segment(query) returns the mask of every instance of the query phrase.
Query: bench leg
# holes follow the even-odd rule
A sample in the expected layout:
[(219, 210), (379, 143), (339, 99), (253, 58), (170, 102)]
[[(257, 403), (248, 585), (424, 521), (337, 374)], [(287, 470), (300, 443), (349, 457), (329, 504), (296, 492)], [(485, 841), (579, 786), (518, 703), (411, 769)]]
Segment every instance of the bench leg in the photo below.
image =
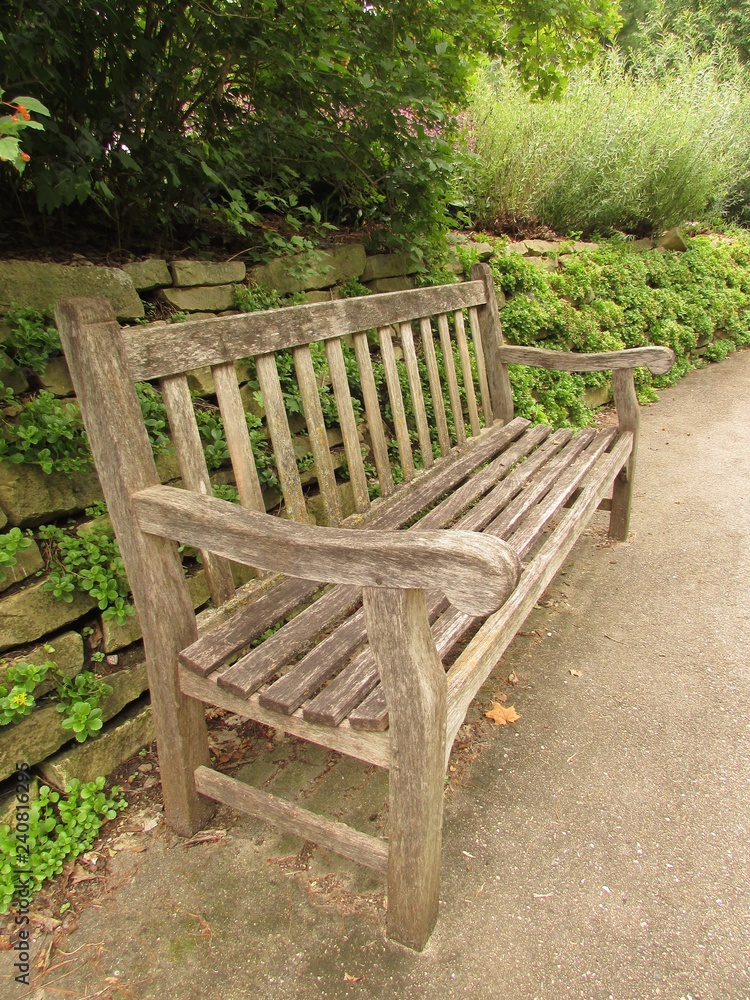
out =
[(613, 395), (619, 419), (620, 430), (633, 432), (633, 449), (628, 462), (614, 481), (611, 511), (609, 525), (609, 537), (617, 541), (627, 541), (629, 534), (633, 482), (635, 470), (639, 422), (639, 406), (635, 389), (632, 369), (613, 370), (612, 377)]
[(438, 917), (446, 723), (446, 678), (430, 632), (423, 592), (367, 589), (364, 596), (369, 640), (377, 660), (388, 702), (391, 745), (387, 936), (412, 949), (422, 951)]

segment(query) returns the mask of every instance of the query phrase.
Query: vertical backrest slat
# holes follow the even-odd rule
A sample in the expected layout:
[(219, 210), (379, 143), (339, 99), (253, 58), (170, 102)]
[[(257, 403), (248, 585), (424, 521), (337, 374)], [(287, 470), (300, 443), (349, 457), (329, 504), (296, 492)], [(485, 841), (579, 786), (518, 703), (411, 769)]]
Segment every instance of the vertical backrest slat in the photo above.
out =
[(437, 317), (439, 335), (442, 349), (444, 366), (448, 385), (448, 391), (455, 428), (456, 442), (462, 445), (466, 439), (463, 414), (460, 395), (447, 315), (443, 313)]
[(368, 428), (372, 445), (373, 454), (382, 496), (386, 497), (393, 493), (394, 486), (380, 408), (366, 333), (362, 332), (353, 335), (354, 350), (359, 370)]
[(371, 507), (359, 438), (358, 429), (353, 407), (340, 337), (325, 341), (327, 360), (343, 438), (345, 451), (353, 494), (354, 505), (356, 513), (362, 513)]
[(226, 436), (228, 448), (234, 472), (241, 506), (261, 512), (266, 512), (256, 467), (234, 364), (230, 362), (213, 366), (211, 370)]
[(308, 518), (298, 470), (274, 353), (258, 355), (255, 360), (257, 377), (260, 387), (268, 428), (272, 443), (279, 477), (287, 511), (292, 519), (307, 524)]
[(420, 450), (424, 469), (433, 466), (433, 456), (429, 428), (415, 347), (411, 322), (399, 324), (399, 330), (415, 416)]
[(493, 413), (487, 376), (484, 351), (478, 315), (475, 306), (468, 309), (472, 339), (474, 344), (476, 361), (479, 380), (482, 405), (486, 426), (490, 426), (493, 422)]
[[(178, 375), (163, 378), (160, 383), (172, 437), (184, 486), (189, 490), (209, 496), (213, 495), (212, 488), (199, 433), (186, 376)], [(232, 574), (228, 561), (209, 552), (202, 552), (203, 563), (212, 600), (217, 605), (229, 599), (234, 593)]]
[(422, 340), (422, 345), (428, 372), (428, 377), (441, 454), (446, 455), (450, 450), (450, 439), (443, 397), (443, 393), (433, 339), (432, 325), (429, 318), (421, 318), (420, 323), (420, 329)]
[(487, 378), (492, 405), (493, 417), (507, 424), (514, 418), (514, 403), (507, 365), (502, 364), (498, 355), (498, 349), (503, 343), (497, 298), (492, 273), (489, 265), (485, 263), (477, 263), (471, 267), (471, 279), (482, 282), (485, 290), (485, 302), (477, 307), (477, 315), (485, 359)]
[(465, 328), (464, 316), (462, 310), (456, 310), (454, 314), (454, 321), (460, 360), (472, 435), (478, 435), (480, 428), (480, 424), (470, 356)]
[(333, 526), (341, 523), (341, 512), (335, 476), (311, 353), (308, 344), (293, 349), (293, 356), (310, 445), (314, 459), (319, 489), (326, 508), (328, 523)]
[(392, 339), (392, 327), (380, 327), (378, 332), (381, 354), (386, 377), (386, 381), (404, 480), (409, 481), (414, 478), (415, 471), (410, 439), (401, 387)]

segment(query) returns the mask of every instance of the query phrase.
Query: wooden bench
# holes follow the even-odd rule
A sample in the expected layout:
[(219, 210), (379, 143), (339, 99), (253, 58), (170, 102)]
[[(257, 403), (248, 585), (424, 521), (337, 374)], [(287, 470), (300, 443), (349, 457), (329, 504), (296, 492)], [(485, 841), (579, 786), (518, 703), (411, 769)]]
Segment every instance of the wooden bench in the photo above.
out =
[[(610, 509), (610, 537), (627, 539), (639, 415), (632, 368), (668, 371), (673, 353), (661, 346), (587, 355), (503, 345), (490, 267), (477, 264), (465, 283), (239, 315), (120, 329), (105, 299), (74, 299), (59, 304), (57, 322), (105, 496), (127, 570), (145, 641), (166, 814), (173, 829), (188, 836), (205, 825), (214, 800), (259, 817), (387, 875), (388, 936), (414, 949), (423, 949), (437, 918), (444, 776), (449, 751), (471, 701), (599, 507)], [(390, 770), (388, 841), (377, 839), (252, 788), (210, 767), (203, 705), (208, 703)], [(619, 428), (556, 431), (514, 416), (508, 364), (525, 364), (567, 371), (611, 369)], [(213, 498), (185, 372), (210, 365), (241, 504)], [(285, 517), (266, 514), (233, 362), (253, 357), (284, 498)], [(320, 491), (330, 526), (310, 525), (274, 354), (291, 348)], [(160, 381), (184, 489), (160, 484), (133, 382)], [(344, 519), (309, 345), (322, 341), (343, 438), (355, 512)], [(214, 603), (220, 610), (200, 637), (176, 542), (200, 548)], [(371, 503), (358, 425), (346, 373), (342, 337), (353, 346), (380, 497)], [(235, 592), (228, 559), (258, 568), (259, 580)], [(371, 353), (375, 344), (383, 364), (390, 408), (381, 413)], [(395, 483), (389, 451), (396, 453), (404, 482)], [(286, 622), (261, 643), (256, 640), (279, 623)]]

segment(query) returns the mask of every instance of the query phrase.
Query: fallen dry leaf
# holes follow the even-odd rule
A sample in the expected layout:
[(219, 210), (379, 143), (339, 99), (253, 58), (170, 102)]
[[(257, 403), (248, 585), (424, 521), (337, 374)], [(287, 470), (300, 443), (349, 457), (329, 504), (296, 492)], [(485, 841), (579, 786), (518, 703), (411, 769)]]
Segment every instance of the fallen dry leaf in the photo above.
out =
[(490, 719), (498, 726), (513, 723), (522, 717), (516, 711), (513, 705), (506, 707), (493, 700), (490, 711), (486, 712), (485, 716)]
[(507, 678), (507, 683), (513, 686), (518, 685), (520, 681), (517, 675), (512, 671)]
[(345, 981), (350, 982), (357, 982), (361, 981), (364, 977), (358, 977), (352, 976), (345, 972), (344, 977)]
[(582, 675), (583, 674), (579, 671), (574, 669), (569, 669), (569, 674), (574, 677), (581, 677)]

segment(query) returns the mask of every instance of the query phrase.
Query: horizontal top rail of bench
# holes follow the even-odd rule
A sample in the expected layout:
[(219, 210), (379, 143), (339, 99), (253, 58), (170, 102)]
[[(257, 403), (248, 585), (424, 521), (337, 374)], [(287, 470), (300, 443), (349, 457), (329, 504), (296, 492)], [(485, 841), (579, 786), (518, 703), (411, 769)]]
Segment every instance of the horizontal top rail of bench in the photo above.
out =
[(230, 316), (187, 321), (177, 324), (158, 323), (125, 329), (123, 335), (130, 373), (135, 381), (158, 378), (284, 349), (481, 305), (486, 301), (485, 287), (479, 280), (454, 284), (385, 293)]

